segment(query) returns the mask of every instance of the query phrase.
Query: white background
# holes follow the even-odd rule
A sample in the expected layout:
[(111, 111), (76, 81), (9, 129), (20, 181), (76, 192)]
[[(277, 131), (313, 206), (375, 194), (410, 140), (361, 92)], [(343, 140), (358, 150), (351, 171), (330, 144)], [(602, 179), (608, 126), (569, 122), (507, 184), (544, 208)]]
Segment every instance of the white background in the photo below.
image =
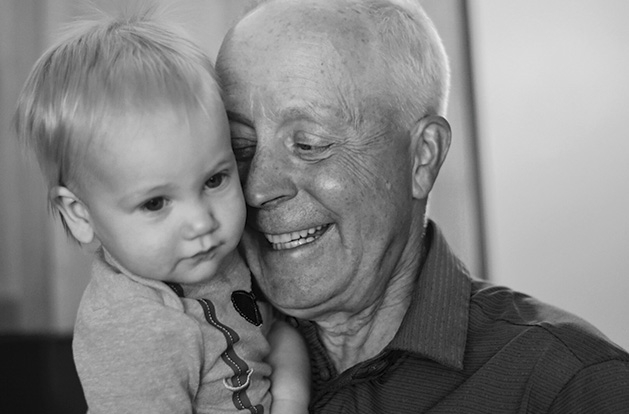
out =
[(569, 310), (589, 320), (625, 349), (629, 349), (629, 161), (629, 2), (622, 0), (471, 0), (470, 5), (478, 107), (490, 274), (494, 282), (508, 285)]

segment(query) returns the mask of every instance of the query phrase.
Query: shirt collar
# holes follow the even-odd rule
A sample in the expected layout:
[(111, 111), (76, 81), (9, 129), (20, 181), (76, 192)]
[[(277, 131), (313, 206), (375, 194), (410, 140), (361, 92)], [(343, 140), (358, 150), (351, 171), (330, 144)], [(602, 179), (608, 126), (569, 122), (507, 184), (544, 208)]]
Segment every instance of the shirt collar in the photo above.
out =
[(429, 221), (424, 240), (429, 250), (415, 286), (411, 303), (399, 329), (391, 343), (386, 347), (390, 349), (398, 349), (420, 354), (441, 364), (459, 370), (463, 369), (463, 361), (467, 336), (469, 302), (471, 289), (471, 280), (463, 264), (458, 260), (449, 247), (442, 233), (434, 223)]

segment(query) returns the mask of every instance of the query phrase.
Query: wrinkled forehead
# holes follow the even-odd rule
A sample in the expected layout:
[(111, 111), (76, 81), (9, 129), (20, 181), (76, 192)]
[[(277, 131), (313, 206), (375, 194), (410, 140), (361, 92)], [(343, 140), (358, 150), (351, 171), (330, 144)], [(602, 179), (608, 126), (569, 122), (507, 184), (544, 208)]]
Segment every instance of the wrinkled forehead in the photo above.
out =
[(359, 102), (383, 87), (378, 73), (383, 73), (374, 34), (361, 17), (355, 11), (343, 9), (337, 1), (295, 1), (277, 0), (266, 4), (243, 19), (227, 36), (217, 59), (217, 68), (228, 96), (244, 84), (264, 89), (276, 88), (289, 79), (304, 86), (309, 85), (312, 89), (330, 92), (335, 91), (345, 99), (353, 97)]
[(291, 50), (296, 51), (303, 48), (311, 48), (319, 52), (325, 62), (342, 62), (346, 68), (354, 73), (362, 71), (373, 63), (375, 44), (375, 38), (369, 26), (357, 12), (342, 6), (344, 1), (313, 0), (297, 1), (276, 0), (266, 3), (239, 22), (227, 39), (222, 52), (231, 51), (235, 53), (247, 53), (246, 47), (268, 53)]
[[(263, 7), (243, 21), (247, 23), (249, 19), (252, 24), (262, 24), (273, 37), (280, 41), (292, 42), (302, 40), (311, 41), (324, 39), (340, 53), (358, 48), (363, 49), (371, 43), (373, 38), (370, 28), (361, 14), (355, 8), (350, 8), (343, 0), (295, 1), (278, 0), (268, 3), (268, 7)], [(259, 34), (264, 30), (261, 26), (255, 31)]]

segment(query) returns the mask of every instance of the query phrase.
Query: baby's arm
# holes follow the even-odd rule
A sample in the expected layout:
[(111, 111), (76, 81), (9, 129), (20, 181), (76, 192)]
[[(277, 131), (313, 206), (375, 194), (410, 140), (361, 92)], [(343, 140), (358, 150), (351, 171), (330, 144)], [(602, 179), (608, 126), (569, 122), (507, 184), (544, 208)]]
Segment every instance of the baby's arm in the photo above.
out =
[(275, 320), (267, 337), (271, 347), (271, 351), (268, 360), (273, 370), (271, 377), (271, 391), (273, 398), (271, 414), (307, 414), (310, 392), (310, 366), (307, 349), (303, 339), (297, 330), (284, 321)]

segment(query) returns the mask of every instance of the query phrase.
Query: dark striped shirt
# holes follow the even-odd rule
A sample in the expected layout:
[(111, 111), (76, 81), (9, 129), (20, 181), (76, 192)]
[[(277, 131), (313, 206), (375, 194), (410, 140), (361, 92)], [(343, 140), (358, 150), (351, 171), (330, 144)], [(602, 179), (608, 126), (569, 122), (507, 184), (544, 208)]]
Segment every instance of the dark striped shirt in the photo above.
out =
[(329, 359), (320, 341), (314, 324), (304, 321), (297, 322), (309, 345), (313, 370), (313, 397), (310, 409), (315, 413), (629, 413), (629, 355), (588, 323), (573, 315), (506, 288), (471, 279), (462, 264), (453, 254), (436, 226), (430, 222), (425, 241), (430, 244), (429, 252), (415, 288), (414, 298), (397, 334), (382, 353), (339, 374)]

